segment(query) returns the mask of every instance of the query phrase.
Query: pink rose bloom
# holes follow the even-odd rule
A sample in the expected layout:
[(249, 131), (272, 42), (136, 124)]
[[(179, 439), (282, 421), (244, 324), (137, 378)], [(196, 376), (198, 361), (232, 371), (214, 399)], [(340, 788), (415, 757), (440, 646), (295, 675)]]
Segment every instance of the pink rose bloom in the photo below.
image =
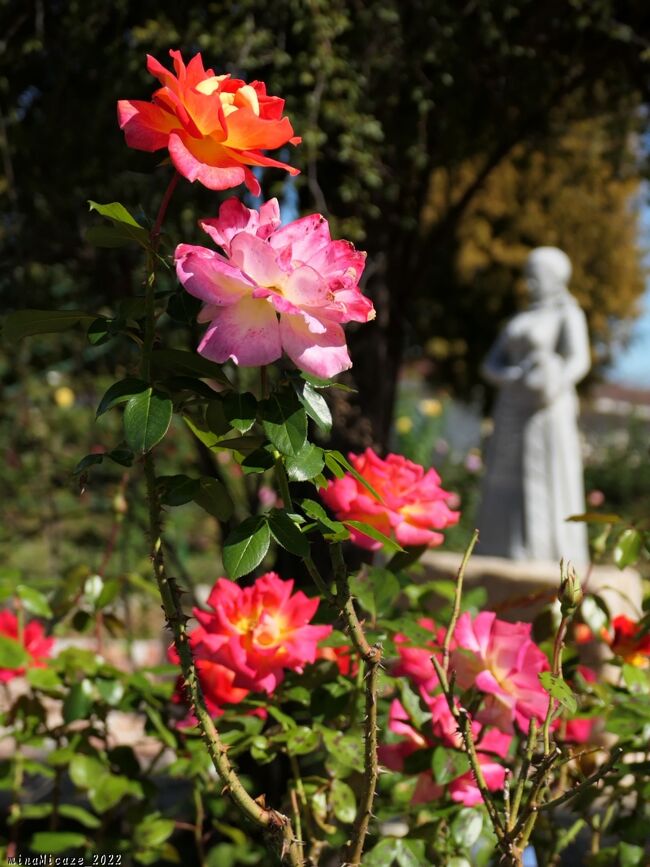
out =
[[(405, 758), (417, 750), (441, 745), (447, 748), (462, 750), (462, 740), (443, 694), (432, 697), (420, 691), (432, 715), (430, 725), (432, 730), (425, 736), (414, 728), (406, 711), (397, 699), (392, 702), (389, 717), (389, 728), (392, 732), (404, 736), (405, 740), (395, 744), (381, 746), (379, 759), (391, 770), (402, 770)], [(502, 789), (505, 778), (505, 768), (495, 758), (506, 758), (512, 737), (495, 729), (483, 729), (479, 722), (472, 721), (472, 733), (477, 745), (477, 754), (489, 791)], [(469, 770), (446, 785), (451, 799), (466, 806), (475, 806), (483, 801), (472, 774)], [(436, 783), (431, 773), (427, 771), (419, 775), (413, 798), (413, 803), (424, 803), (442, 798), (446, 787)]]
[(220, 363), (232, 358), (240, 366), (261, 366), (276, 361), (285, 353), (300, 370), (329, 379), (352, 366), (342, 325), (350, 321), (367, 322), (376, 315), (372, 304), (357, 288), (365, 263), (365, 254), (346, 241), (331, 239), (327, 220), (318, 214), (306, 216), (281, 228), (278, 201), (273, 199), (262, 205), (259, 211), (248, 209), (234, 197), (221, 205), (218, 218), (200, 221), (201, 226), (222, 249), (224, 254), (204, 247), (183, 244), (176, 247), (175, 258), (178, 278), (187, 292), (205, 302), (198, 320), (210, 324), (198, 348), (199, 354)]
[(456, 649), (452, 652), (451, 667), (456, 671), (458, 683), (463, 690), (474, 686), (488, 695), (483, 708), (477, 716), (480, 721), (498, 726), (502, 731), (511, 732), (513, 721), (524, 731), (528, 731), (529, 719), (534, 718), (540, 721), (545, 717), (549, 697), (539, 682), (538, 674), (549, 669), (547, 658), (531, 639), (531, 624), (519, 622), (515, 623), (499, 620), (493, 612), (481, 612), (473, 620), (467, 611), (459, 618), (454, 635)]
[(404, 634), (399, 633), (394, 636), (399, 659), (392, 667), (392, 675), (407, 677), (418, 687), (429, 693), (433, 692), (438, 686), (438, 678), (430, 657), (439, 652), (446, 632), (443, 628), (436, 630), (434, 621), (429, 618), (422, 618), (417, 621), (419, 625), (431, 631), (433, 638), (424, 648), (412, 646)]
[[(340, 521), (354, 520), (366, 523), (404, 546), (438, 546), (444, 541), (444, 536), (437, 531), (458, 523), (460, 515), (449, 508), (448, 502), (451, 495), (440, 487), (440, 478), (434, 469), (425, 472), (424, 468), (399, 455), (389, 454), (384, 461), (370, 447), (361, 455), (348, 454), (350, 462), (358, 472), (375, 489), (383, 500), (379, 501), (349, 473), (332, 481), (320, 491), (321, 497)], [(358, 546), (371, 550), (382, 548), (381, 543), (351, 528), (352, 539)]]
[(282, 581), (277, 574), (270, 572), (257, 579), (252, 586), (244, 588), (225, 578), (218, 579), (207, 601), (212, 612), (194, 608), (193, 612), (201, 627), (192, 634), (191, 641), (196, 658), (217, 663), (236, 674), (230, 686), (246, 690), (273, 692), (284, 677), (284, 671), (288, 669), (301, 672), (305, 664), (315, 662), (318, 642), (330, 634), (332, 627), (328, 625), (308, 625), (319, 604), (318, 598), (310, 598), (300, 591), (292, 594), (294, 581)]
[[(44, 660), (49, 657), (55, 639), (45, 637), (44, 627), (40, 622), (32, 620), (25, 624), (20, 640), (24, 648), (31, 658), (28, 663), (28, 667), (44, 667)], [(2, 610), (0, 614), (0, 635), (18, 641), (19, 637), (18, 618), (14, 613), (8, 610)], [(16, 669), (0, 668), (0, 683), (6, 683), (24, 674), (27, 668), (21, 667)]]
[(248, 84), (227, 74), (215, 75), (213, 70), (204, 68), (201, 54), (195, 55), (186, 66), (179, 51), (170, 50), (174, 68), (173, 74), (151, 56), (147, 56), (147, 69), (163, 85), (154, 92), (151, 102), (121, 99), (118, 103), (118, 120), (129, 147), (151, 152), (167, 147), (172, 163), (178, 172), (192, 182), (197, 180), (211, 190), (224, 190), (244, 183), (254, 195), (260, 195), (260, 185), (251, 170), (253, 166), (279, 167), (294, 175), (299, 171), (264, 155), (263, 151), (280, 147), (287, 143), (298, 144), (301, 139), (294, 136), (290, 121), (282, 115), (285, 100), (267, 94), (265, 84), (256, 80)]

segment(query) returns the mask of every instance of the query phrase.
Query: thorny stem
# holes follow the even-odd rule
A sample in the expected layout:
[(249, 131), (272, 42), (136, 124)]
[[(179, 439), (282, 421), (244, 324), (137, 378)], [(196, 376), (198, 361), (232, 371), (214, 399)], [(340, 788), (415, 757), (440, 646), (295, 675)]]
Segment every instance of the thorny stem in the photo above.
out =
[(509, 830), (512, 830), (517, 819), (522, 796), (527, 778), (537, 739), (538, 727), (537, 721), (533, 716), (529, 723), (529, 729), (525, 753), (521, 768), (518, 777), (513, 798), (512, 798), (510, 815)]
[(474, 530), (463, 556), (456, 578), (452, 615), (443, 642), (442, 664), (434, 655), (432, 661), (437, 674), (450, 711), (456, 721), (470, 765), (473, 774), (498, 838), (501, 839), (505, 830), (489, 790), (481, 768), (471, 730), (471, 722), (468, 712), (456, 702), (448, 676), (451, 643), (460, 612), (464, 576), (467, 564), (478, 539), (478, 530)]
[(350, 867), (360, 864), (371, 816), (379, 773), (378, 754), (378, 688), (379, 670), (382, 658), (381, 645), (369, 645), (355, 609), (349, 585), (347, 569), (344, 560), (340, 543), (331, 545), (331, 556), (339, 607), (344, 618), (351, 638), (356, 650), (363, 659), (365, 672), (365, 704), (366, 716), (364, 724), (364, 769), (363, 784), (357, 814), (346, 851), (344, 863)]
[[(181, 591), (175, 579), (166, 572), (162, 538), (161, 506), (157, 489), (154, 457), (150, 450), (143, 459), (149, 514), (149, 531), (153, 569), (161, 597), (165, 618), (173, 634), (175, 647), (179, 657), (186, 689), (210, 757), (231, 798), (244, 815), (274, 838), (281, 839), (281, 857), (286, 857), (292, 867), (302, 867), (304, 861), (288, 817), (259, 803), (247, 793), (227, 755), (228, 747), (223, 742), (206, 706), (189, 642), (188, 619), (182, 608)], [(152, 251), (147, 258), (145, 337), (142, 350), (141, 371), (143, 379), (150, 380), (151, 356), (155, 334), (155, 273), (154, 256), (158, 243), (163, 219), (178, 178), (175, 173), (166, 191), (150, 236)]]
[(460, 610), (464, 576), (469, 559), (478, 540), (479, 535), (479, 531), (475, 529), (464, 553), (456, 578), (454, 601), (451, 619), (447, 629), (443, 643), (442, 666), (446, 674), (449, 668), (450, 648), (458, 619), (460, 614)]
[(578, 795), (583, 791), (601, 780), (614, 766), (622, 754), (623, 750), (617, 747), (613, 749), (609, 759), (595, 772), (580, 783), (557, 797), (540, 805), (539, 810), (545, 810), (552, 809), (562, 804)]
[(344, 867), (353, 867), (360, 864), (370, 821), (379, 772), (377, 749), (378, 743), (377, 699), (379, 671), (382, 659), (381, 645), (371, 645), (368, 641), (355, 609), (350, 589), (348, 575), (340, 543), (331, 544), (330, 551), (337, 594), (331, 592), (311, 557), (303, 558), (303, 562), (323, 597), (338, 610), (345, 622), (347, 631), (364, 664), (365, 696), (364, 749), (364, 778), (358, 811), (344, 856)]
[(442, 690), (451, 713), (458, 725), (458, 730), (462, 738), (464, 749), (469, 761), (470, 767), (483, 800), (495, 832), (499, 841), (503, 838), (505, 830), (486, 782), (478, 757), (471, 729), (471, 723), (468, 712), (456, 702), (446, 673), (436, 657), (432, 656), (431, 660), (438, 676)]

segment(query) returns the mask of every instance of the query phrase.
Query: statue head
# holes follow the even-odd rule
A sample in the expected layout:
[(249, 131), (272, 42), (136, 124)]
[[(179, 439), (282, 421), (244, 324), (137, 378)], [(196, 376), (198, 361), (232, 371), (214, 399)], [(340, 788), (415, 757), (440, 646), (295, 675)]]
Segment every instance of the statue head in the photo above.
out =
[(531, 303), (535, 305), (551, 303), (561, 297), (567, 290), (567, 285), (571, 277), (572, 269), (570, 260), (564, 252), (554, 247), (537, 247), (529, 254), (524, 267), (524, 273), (529, 291)]

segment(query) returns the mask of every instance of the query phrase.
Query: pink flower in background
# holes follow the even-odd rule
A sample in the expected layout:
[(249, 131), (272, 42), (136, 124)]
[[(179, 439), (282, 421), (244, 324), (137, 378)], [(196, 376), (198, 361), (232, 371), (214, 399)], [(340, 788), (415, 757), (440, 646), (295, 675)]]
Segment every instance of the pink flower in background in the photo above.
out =
[(429, 618), (422, 618), (417, 621), (420, 626), (431, 631), (432, 639), (425, 647), (412, 645), (405, 635), (399, 633), (394, 636), (399, 659), (392, 667), (392, 675), (408, 677), (416, 686), (432, 693), (437, 687), (439, 682), (431, 658), (436, 653), (440, 651), (444, 638), (445, 628), (436, 629), (434, 621)]
[[(461, 516), (449, 508), (448, 502), (451, 495), (440, 487), (440, 478), (434, 469), (427, 470), (400, 455), (390, 454), (383, 460), (369, 447), (362, 455), (348, 455), (351, 463), (357, 471), (378, 493), (382, 499), (380, 503), (353, 475), (346, 473), (342, 478), (331, 481), (320, 493), (323, 500), (341, 521), (354, 520), (366, 523), (402, 545), (424, 545), (430, 547), (440, 545), (445, 537), (437, 531), (456, 524)], [(351, 528), (352, 540), (361, 547), (375, 551), (382, 547), (381, 543)]]
[(467, 611), (459, 618), (454, 634), (456, 649), (452, 652), (451, 667), (456, 673), (459, 686), (464, 690), (475, 686), (488, 696), (477, 717), (480, 721), (496, 725), (504, 731), (510, 732), (514, 721), (523, 731), (527, 731), (530, 718), (542, 720), (546, 713), (549, 699), (538, 678), (539, 673), (549, 669), (547, 658), (531, 639), (531, 623), (515, 623), (499, 620), (493, 612), (481, 612), (473, 620)]
[[(20, 642), (30, 658), (27, 667), (44, 667), (44, 660), (49, 657), (55, 639), (45, 637), (44, 627), (40, 622), (32, 620), (26, 623), (19, 638), (19, 624), (17, 615), (8, 610), (2, 610), (0, 614), (0, 635)], [(26, 670), (25, 666), (13, 669), (7, 668), (0, 668), (0, 683), (6, 683), (24, 674)]]
[(593, 508), (597, 508), (603, 505), (605, 501), (605, 495), (601, 490), (595, 489), (589, 492), (586, 497), (586, 501), (589, 506)]
[(267, 95), (264, 83), (255, 80), (249, 84), (228, 75), (215, 75), (212, 69), (204, 70), (201, 54), (195, 55), (186, 67), (179, 51), (171, 50), (170, 55), (173, 60), (175, 74), (166, 69), (153, 57), (147, 55), (147, 70), (163, 84), (153, 95), (151, 102), (126, 100), (118, 101), (118, 121), (125, 134), (127, 145), (136, 149), (152, 152), (167, 147), (171, 160), (178, 172), (192, 182), (197, 180), (211, 190), (225, 190), (244, 183), (254, 195), (260, 195), (260, 186), (249, 166), (265, 166), (286, 169), (291, 175), (299, 174), (298, 170), (263, 155), (264, 150), (279, 148), (287, 143), (298, 144), (301, 138), (294, 137), (290, 121), (282, 115), (285, 100)]
[(187, 291), (204, 302), (199, 320), (210, 324), (198, 348), (199, 354), (220, 363), (232, 358), (240, 366), (258, 366), (275, 362), (285, 352), (298, 368), (319, 377), (330, 378), (351, 366), (342, 324), (353, 321), (367, 322), (375, 316), (373, 305), (357, 288), (365, 263), (365, 253), (358, 251), (347, 241), (331, 239), (327, 220), (318, 214), (307, 216), (281, 228), (277, 199), (267, 202), (257, 211), (247, 208), (235, 198), (221, 204), (218, 218), (201, 221), (201, 226), (224, 251), (225, 255), (204, 247), (182, 244), (175, 250), (177, 277)]
[(317, 655), (317, 643), (331, 633), (332, 627), (327, 625), (308, 625), (319, 604), (319, 599), (308, 597), (299, 591), (292, 595), (293, 580), (283, 581), (272, 571), (258, 578), (252, 586), (244, 588), (225, 578), (218, 579), (207, 601), (210, 611), (194, 609), (194, 615), (201, 625), (191, 636), (192, 647), (197, 660), (208, 660), (235, 672), (231, 687), (247, 690), (272, 692), (284, 678), (284, 671), (288, 669), (301, 672), (305, 664), (314, 662)]
[[(250, 690), (233, 687), (235, 672), (223, 666), (206, 659), (196, 659), (196, 666), (207, 709), (212, 716), (219, 716), (224, 713), (223, 706), (229, 704), (237, 704), (245, 699)], [(180, 677), (173, 698), (174, 703), (185, 703), (188, 697)], [(168, 650), (168, 657), (171, 663), (179, 664), (179, 657), (173, 645)], [(195, 630), (191, 638), (191, 644), (195, 646), (200, 630)], [(192, 717), (191, 724), (195, 724)]]
[(346, 676), (354, 676), (358, 670), (358, 663), (355, 657), (353, 657), (351, 648), (346, 645), (341, 646), (330, 646), (320, 647), (317, 652), (317, 659), (325, 659), (335, 663), (341, 675)]
[[(402, 770), (405, 758), (418, 750), (438, 746), (461, 750), (462, 744), (456, 723), (442, 694), (432, 697), (421, 689), (421, 694), (431, 713), (430, 730), (425, 735), (414, 728), (406, 711), (398, 700), (392, 701), (389, 718), (389, 730), (406, 738), (396, 744), (384, 745), (380, 748), (380, 759), (390, 770)], [(472, 724), (472, 732), (477, 744), (477, 755), (489, 790), (494, 791), (502, 789), (505, 778), (505, 767), (495, 759), (507, 756), (512, 737), (495, 729), (484, 729), (475, 720)], [(482, 798), (470, 770), (462, 774), (444, 786), (435, 782), (431, 772), (427, 771), (419, 775), (412, 803), (425, 803), (441, 798), (447, 787), (452, 801), (470, 806), (481, 803)]]

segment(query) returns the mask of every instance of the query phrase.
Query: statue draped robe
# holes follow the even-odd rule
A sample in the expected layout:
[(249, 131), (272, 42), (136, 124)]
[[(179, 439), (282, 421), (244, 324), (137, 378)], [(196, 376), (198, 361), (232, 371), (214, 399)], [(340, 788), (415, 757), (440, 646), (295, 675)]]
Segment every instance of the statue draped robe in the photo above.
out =
[(588, 372), (591, 363), (585, 315), (567, 292), (553, 302), (537, 306), (515, 316), (506, 326), (488, 355), (483, 370), (486, 379), (499, 387), (494, 416), (494, 430), (487, 449), (485, 474), (477, 524), (481, 535), (476, 553), (520, 560), (569, 560), (577, 567), (585, 567), (589, 561), (586, 526), (582, 523), (566, 522), (568, 516), (585, 512), (583, 471), (577, 423), (578, 403), (575, 386)]

